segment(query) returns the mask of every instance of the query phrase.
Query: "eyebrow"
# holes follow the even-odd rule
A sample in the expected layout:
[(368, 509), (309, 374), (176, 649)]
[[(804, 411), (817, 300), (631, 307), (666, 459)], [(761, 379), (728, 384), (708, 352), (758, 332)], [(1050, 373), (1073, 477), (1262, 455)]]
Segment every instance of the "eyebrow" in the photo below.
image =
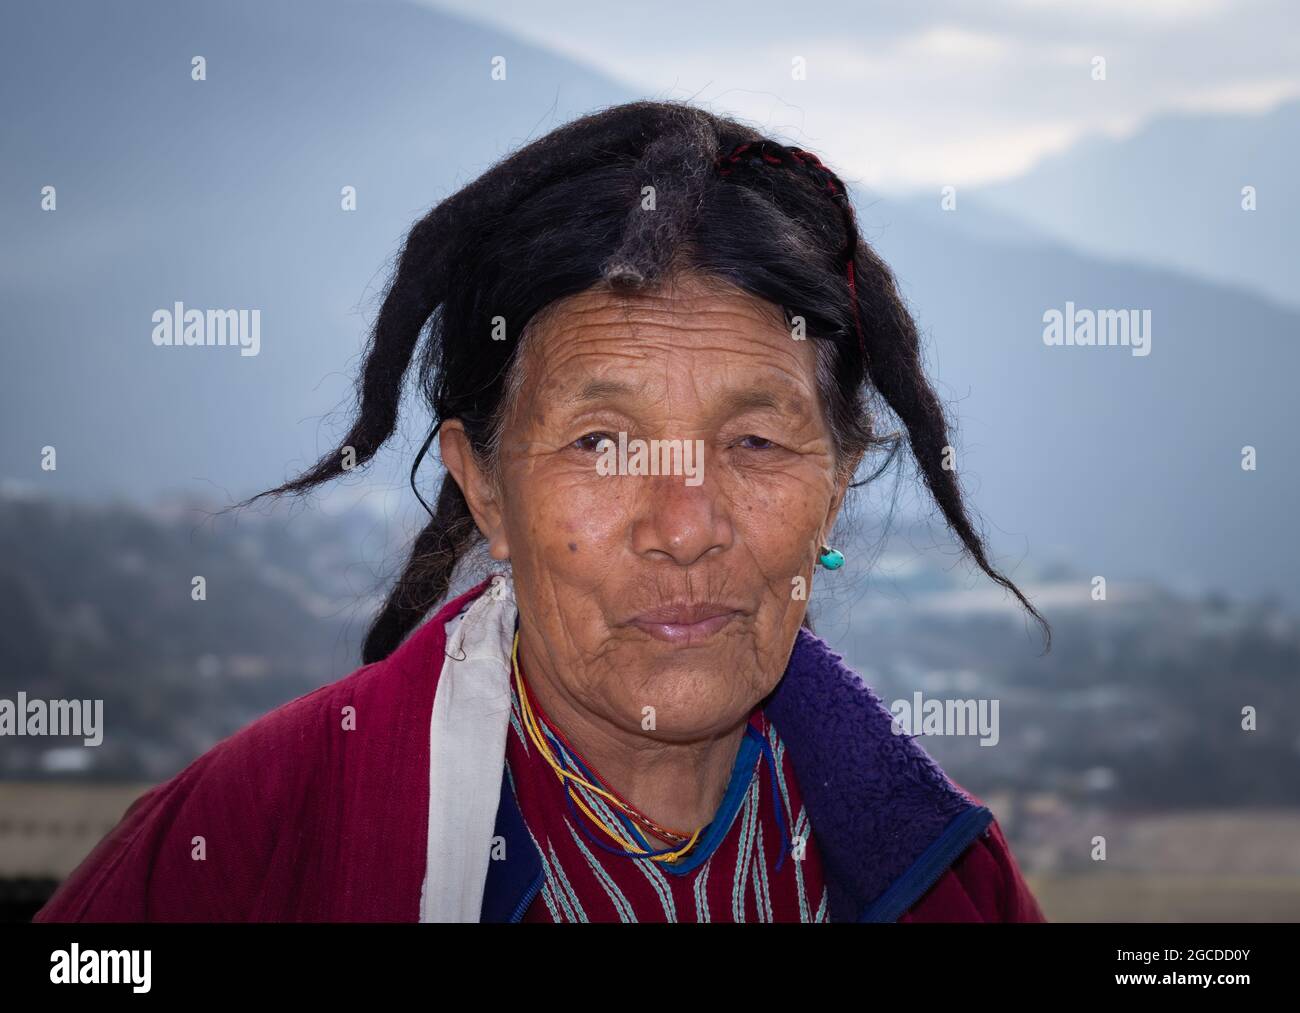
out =
[[(724, 414), (738, 414), (752, 410), (772, 410), (798, 416), (805, 415), (809, 409), (803, 397), (798, 394), (793, 384), (782, 383), (788, 392), (785, 400), (768, 388), (756, 387), (730, 391), (717, 401)], [(575, 405), (613, 400), (633, 394), (638, 389), (629, 384), (609, 379), (592, 379), (583, 384), (568, 400)]]

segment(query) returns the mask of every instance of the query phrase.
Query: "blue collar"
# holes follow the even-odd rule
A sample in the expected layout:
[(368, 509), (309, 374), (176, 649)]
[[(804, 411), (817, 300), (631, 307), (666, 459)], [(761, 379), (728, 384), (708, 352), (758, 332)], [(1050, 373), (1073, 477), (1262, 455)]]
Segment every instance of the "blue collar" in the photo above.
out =
[[(992, 822), (992, 813), (957, 788), (911, 736), (893, 734), (893, 718), (882, 702), (823, 640), (801, 627), (782, 680), (763, 706), (791, 759), (826, 873), (831, 921), (897, 921)], [(480, 920), (492, 922), (519, 921), (544, 882), (543, 866), (510, 789), (508, 776), (503, 776), (494, 834), (505, 842), (504, 858), (490, 862)], [(711, 826), (730, 824), (718, 818)]]

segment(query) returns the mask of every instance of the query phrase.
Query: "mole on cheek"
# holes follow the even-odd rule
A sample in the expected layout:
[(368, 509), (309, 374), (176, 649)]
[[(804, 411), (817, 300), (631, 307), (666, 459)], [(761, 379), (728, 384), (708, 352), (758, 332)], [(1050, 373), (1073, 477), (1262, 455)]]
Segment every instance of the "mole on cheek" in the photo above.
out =
[(570, 552), (577, 552), (578, 548), (577, 543), (573, 542), (569, 542), (568, 545)]

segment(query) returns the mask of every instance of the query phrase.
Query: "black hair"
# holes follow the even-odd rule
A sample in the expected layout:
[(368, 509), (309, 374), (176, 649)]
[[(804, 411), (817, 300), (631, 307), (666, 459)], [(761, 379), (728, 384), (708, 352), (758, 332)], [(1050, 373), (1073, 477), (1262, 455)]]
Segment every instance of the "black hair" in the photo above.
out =
[[(919, 335), (888, 267), (859, 236), (842, 182), (813, 155), (767, 140), (749, 127), (685, 103), (644, 101), (618, 105), (571, 122), (520, 149), (432, 209), (411, 228), (376, 320), (359, 374), (357, 413), (342, 444), (292, 481), (252, 497), (300, 494), (344, 473), (347, 447), (358, 465), (368, 462), (395, 431), (400, 401), (412, 363), (436, 424), (420, 456), (444, 420), (460, 419), (476, 455), (490, 465), (519, 374), (520, 348), (530, 322), (555, 301), (602, 284), (627, 293), (654, 288), (682, 270), (727, 283), (804, 318), (807, 336), (816, 344), (820, 390), (839, 463), (856, 462), (871, 448), (898, 448), (900, 436), (876, 436), (872, 420), (887, 409), (901, 422), (917, 466), (944, 518), (981, 570), (1012, 593), (1043, 627), (1050, 651), (1050, 626), (1014, 584), (992, 567), (969, 519), (955, 472), (943, 466), (949, 423), (923, 369)], [(481, 538), (460, 489), (448, 472), (399, 578), (364, 639), (363, 663), (383, 659), (448, 593), (456, 566)], [(504, 328), (504, 340), (492, 340), (493, 327)]]

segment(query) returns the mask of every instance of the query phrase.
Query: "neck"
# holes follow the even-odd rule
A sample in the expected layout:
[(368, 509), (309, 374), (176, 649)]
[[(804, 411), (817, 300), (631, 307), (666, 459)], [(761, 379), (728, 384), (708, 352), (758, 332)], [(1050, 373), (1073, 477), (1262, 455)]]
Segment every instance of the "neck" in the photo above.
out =
[(519, 658), (530, 698), (600, 779), (602, 783), (661, 826), (689, 834), (711, 822), (723, 800), (749, 716), (715, 734), (684, 742), (665, 741), (653, 732), (632, 731), (599, 717), (573, 697), (551, 674), (545, 656), (530, 651), (526, 631), (520, 637)]

